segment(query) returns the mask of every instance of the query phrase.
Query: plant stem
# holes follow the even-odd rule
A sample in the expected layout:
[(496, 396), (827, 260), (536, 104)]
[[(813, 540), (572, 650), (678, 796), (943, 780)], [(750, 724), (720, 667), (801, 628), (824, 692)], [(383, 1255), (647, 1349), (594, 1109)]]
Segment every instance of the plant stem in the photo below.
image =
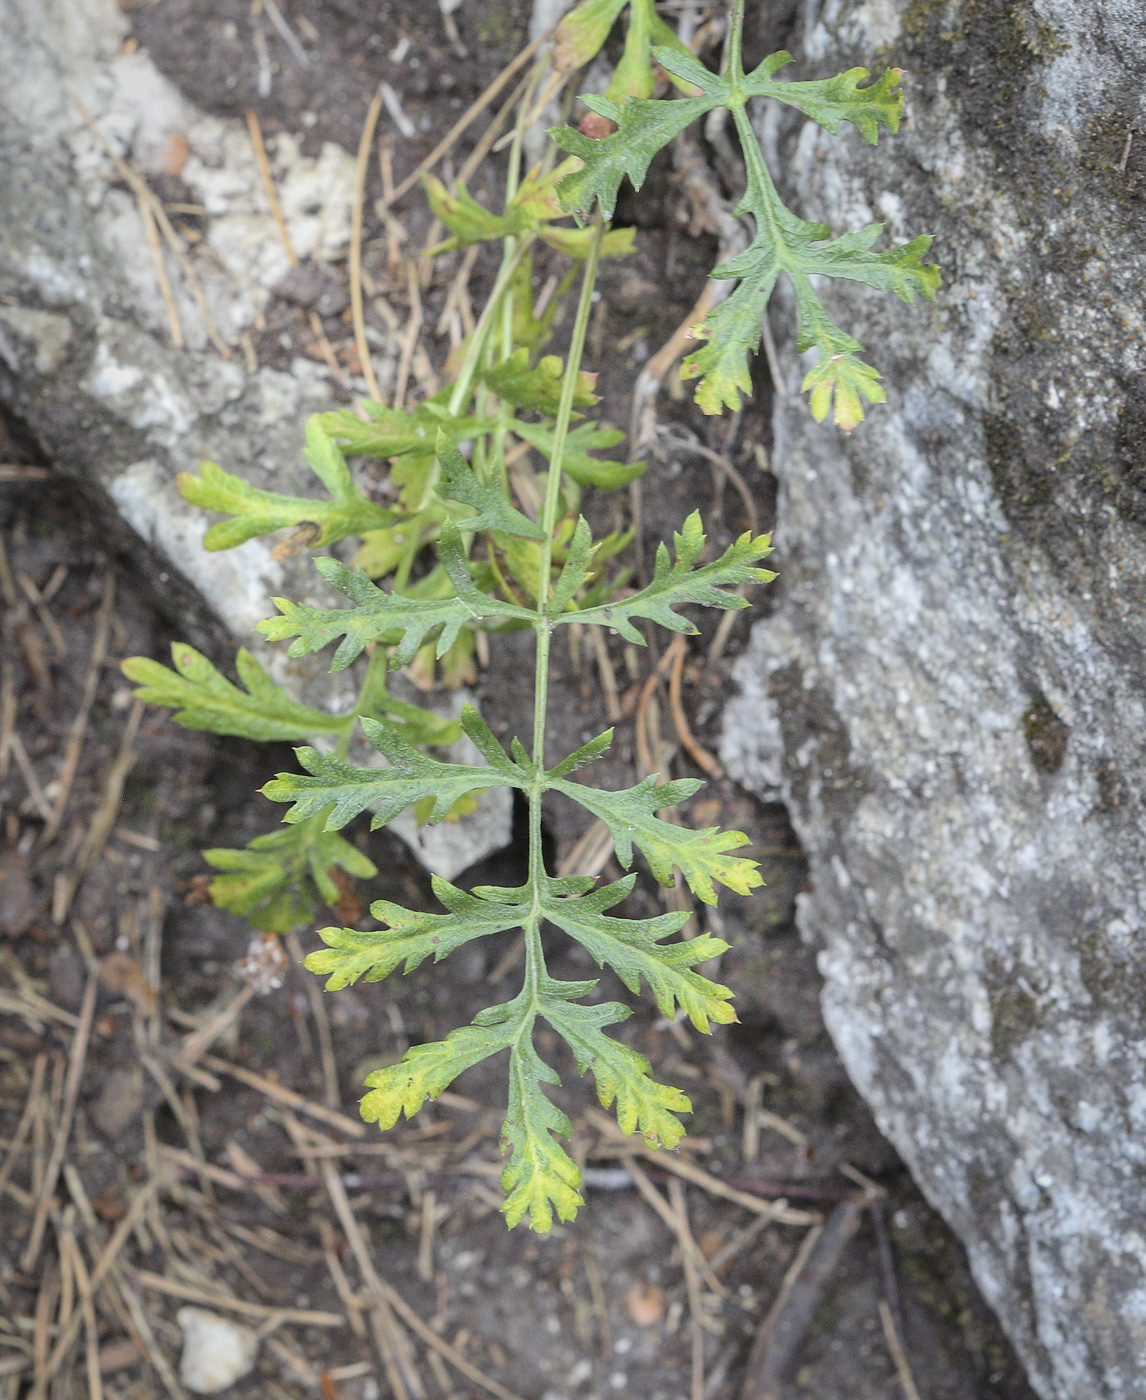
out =
[(540, 901), (545, 874), (542, 850), (542, 801), (549, 662), (552, 625), (549, 615), (550, 577), (560, 492), (561, 467), (590, 315), (604, 225), (598, 209), (590, 252), (586, 261), (555, 425), (544, 503), (540, 521), (545, 537), (540, 547), (538, 581), (533, 732), (533, 761), (537, 772), (529, 793), (529, 879), (534, 911), (526, 931), (526, 989), (535, 1000), (545, 971), (540, 932)]
[(488, 334), (504, 293), (518, 264), (537, 236), (529, 230), (523, 236), (513, 256), (503, 263), (488, 300), (475, 327), (467, 352), (449, 401), (448, 409), (451, 416), (459, 416), (471, 389), (486, 343)]
[(729, 38), (727, 54), (727, 75), (734, 88), (738, 86), (744, 75), (742, 60), (742, 35), (745, 7), (745, 0), (732, 0), (729, 23)]

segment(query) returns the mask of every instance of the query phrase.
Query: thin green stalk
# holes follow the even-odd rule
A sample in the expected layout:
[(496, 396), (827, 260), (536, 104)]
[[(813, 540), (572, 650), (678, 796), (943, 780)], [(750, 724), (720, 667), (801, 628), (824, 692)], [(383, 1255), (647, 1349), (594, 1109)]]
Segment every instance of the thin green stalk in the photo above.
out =
[(745, 0), (732, 0), (729, 24), (729, 38), (727, 54), (727, 75), (734, 89), (738, 87), (744, 75), (742, 63), (742, 33), (745, 9)]
[(347, 719), (345, 731), (339, 736), (335, 749), (336, 756), (344, 759), (348, 754), (358, 720), (362, 714), (380, 709), (378, 703), (387, 693), (386, 681), (389, 661), (389, 648), (376, 644), (370, 656), (367, 670), (354, 707)]
[(529, 879), (535, 911), (526, 932), (526, 979), (535, 996), (544, 970), (540, 930), (539, 908), (544, 874), (542, 850), (542, 798), (550, 648), (552, 627), (549, 615), (549, 584), (560, 491), (561, 465), (573, 408), (573, 401), (590, 315), (604, 225), (598, 211), (593, 242), (586, 262), (554, 431), (554, 443), (540, 524), (546, 535), (540, 547), (537, 603), (533, 761), (538, 774), (529, 792)]
[(490, 295), (476, 325), (448, 405), (450, 416), (459, 416), (469, 395), (485, 347), (488, 334), (500, 305), (502, 297), (518, 264), (536, 237), (532, 230), (523, 235), (521, 241), (512, 258), (503, 263)]

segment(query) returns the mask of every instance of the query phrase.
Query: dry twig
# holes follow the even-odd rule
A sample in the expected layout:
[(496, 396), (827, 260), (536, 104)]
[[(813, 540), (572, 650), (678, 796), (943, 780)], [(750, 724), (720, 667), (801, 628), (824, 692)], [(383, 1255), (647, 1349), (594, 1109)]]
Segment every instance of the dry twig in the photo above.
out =
[(94, 1013), (97, 985), (97, 976), (89, 974), (80, 1008), (78, 1025), (73, 1036), (64, 1091), (64, 1099), (52, 1150), (41, 1186), (28, 1240), (20, 1265), (26, 1273), (31, 1271), (40, 1251), (52, 1198), (64, 1159), (70, 1135), (80, 1083), (86, 1059)]
[(365, 187), (370, 149), (384, 97), (380, 86), (370, 103), (360, 138), (357, 157), (349, 265), (352, 318), (358, 356), (371, 398), (378, 402), (380, 396), (366, 337), (363, 307), (361, 254)]
[(858, 1229), (864, 1206), (863, 1198), (857, 1195), (839, 1204), (822, 1227), (809, 1233), (785, 1279), (779, 1295), (757, 1334), (749, 1360), (740, 1400), (778, 1400), (784, 1378), (814, 1317), (826, 1287), (835, 1273), (845, 1248)]

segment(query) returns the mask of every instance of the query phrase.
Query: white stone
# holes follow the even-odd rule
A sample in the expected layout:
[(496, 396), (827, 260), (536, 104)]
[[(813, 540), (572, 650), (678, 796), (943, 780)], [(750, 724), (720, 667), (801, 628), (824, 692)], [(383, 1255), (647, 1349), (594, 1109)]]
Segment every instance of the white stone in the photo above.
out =
[(215, 1394), (228, 1388), (254, 1368), (259, 1344), (257, 1334), (249, 1328), (202, 1308), (186, 1306), (177, 1311), (176, 1319), (183, 1333), (183, 1349), (180, 1364), (180, 1379), (188, 1389), (198, 1394)]

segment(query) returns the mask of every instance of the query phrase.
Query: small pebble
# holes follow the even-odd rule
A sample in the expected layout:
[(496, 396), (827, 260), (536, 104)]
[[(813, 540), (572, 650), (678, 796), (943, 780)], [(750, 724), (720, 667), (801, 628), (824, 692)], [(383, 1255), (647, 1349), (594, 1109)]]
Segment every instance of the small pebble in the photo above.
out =
[(187, 1388), (196, 1394), (214, 1394), (228, 1388), (254, 1368), (259, 1340), (253, 1330), (204, 1309), (189, 1306), (179, 1309), (176, 1319), (183, 1333), (184, 1343), (180, 1366), (180, 1379)]

